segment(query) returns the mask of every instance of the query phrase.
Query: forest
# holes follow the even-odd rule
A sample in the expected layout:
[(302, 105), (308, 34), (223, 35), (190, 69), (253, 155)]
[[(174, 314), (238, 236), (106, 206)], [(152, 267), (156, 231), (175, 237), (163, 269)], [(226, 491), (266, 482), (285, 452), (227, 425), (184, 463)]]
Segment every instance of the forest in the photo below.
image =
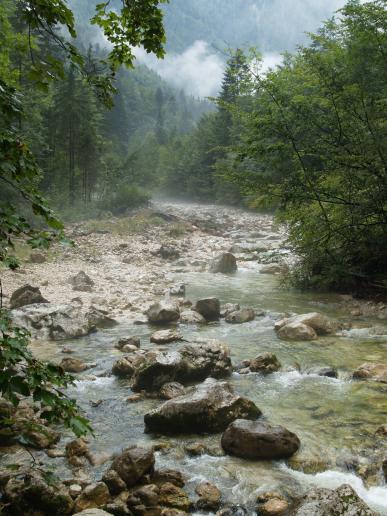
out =
[(0, 514), (35, 516), (178, 515), (185, 514), (311, 516), (387, 515), (386, 383), (387, 303), (387, 9), (386, 0), (361, 1), (171, 0), (0, 0)]

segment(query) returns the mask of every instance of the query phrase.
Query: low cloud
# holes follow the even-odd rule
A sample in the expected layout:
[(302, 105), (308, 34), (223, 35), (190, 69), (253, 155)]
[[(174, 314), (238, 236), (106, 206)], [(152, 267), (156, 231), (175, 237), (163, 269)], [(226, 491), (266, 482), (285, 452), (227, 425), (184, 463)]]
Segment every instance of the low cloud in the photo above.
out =
[(136, 56), (139, 61), (155, 71), (165, 80), (170, 84), (179, 89), (183, 89), (186, 93), (198, 97), (204, 97), (216, 95), (219, 91), (224, 71), (224, 61), (216, 54), (211, 52), (211, 48), (206, 41), (197, 40), (181, 54), (177, 54), (169, 53), (162, 61), (140, 49), (136, 51)]

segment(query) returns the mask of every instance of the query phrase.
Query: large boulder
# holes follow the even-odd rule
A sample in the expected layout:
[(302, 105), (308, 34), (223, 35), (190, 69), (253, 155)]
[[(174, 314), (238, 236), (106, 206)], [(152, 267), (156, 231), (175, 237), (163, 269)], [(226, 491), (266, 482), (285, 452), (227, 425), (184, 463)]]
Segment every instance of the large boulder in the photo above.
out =
[(225, 317), (225, 321), (228, 323), (235, 324), (240, 324), (254, 320), (255, 316), (255, 313), (253, 309), (249, 308), (243, 308), (245, 309), (238, 310), (230, 313)]
[(353, 376), (354, 379), (367, 380), (371, 380), (377, 382), (383, 383), (387, 383), (387, 365), (382, 363), (363, 363), (358, 369), (354, 371)]
[(143, 356), (143, 362), (139, 362), (134, 374), (132, 389), (135, 391), (147, 390), (148, 391), (158, 391), (166, 382), (179, 382), (185, 385), (197, 381), (201, 381), (209, 377), (221, 378), (230, 375), (232, 370), (228, 347), (220, 341), (214, 340), (199, 340), (182, 347), (179, 351), (163, 352), (149, 352)]
[(376, 516), (377, 514), (368, 507), (365, 503), (349, 485), (344, 484), (334, 490), (322, 488), (317, 488), (313, 489), (300, 499), (296, 508), (292, 513), (295, 516), (326, 516), (330, 515), (351, 516)]
[(167, 401), (144, 416), (146, 430), (152, 432), (159, 432), (163, 434), (198, 433), (214, 433), (224, 430), (228, 424), (238, 418), (255, 419), (260, 416), (261, 412), (252, 401), (234, 394), (227, 382), (218, 382), (213, 379), (208, 379), (187, 394)]
[(12, 311), (12, 317), (14, 324), (28, 330), (34, 338), (41, 339), (58, 340), (74, 338), (86, 335), (95, 330), (95, 326), (90, 324), (87, 318), (78, 306), (65, 304), (43, 304), (39, 303), (26, 306)]
[(134, 486), (145, 474), (153, 472), (155, 461), (154, 451), (141, 447), (132, 447), (124, 450), (119, 456), (115, 458), (109, 470), (115, 471), (128, 487)]
[(293, 433), (281, 426), (273, 426), (266, 422), (262, 421), (250, 421), (246, 419), (238, 419), (231, 423), (222, 435), (221, 444), (226, 453), (248, 459), (265, 460), (282, 459), (287, 458), (294, 454), (299, 448), (300, 442), (299, 438)]
[(166, 301), (161, 301), (150, 306), (146, 313), (149, 322), (153, 324), (160, 325), (164, 325), (178, 321), (180, 316), (178, 307), (173, 303)]
[(202, 315), (207, 321), (218, 320), (220, 317), (220, 304), (219, 299), (213, 297), (211, 298), (207, 298), (198, 300), (195, 305), (195, 311)]
[(70, 277), (68, 281), (72, 286), (74, 291), (92, 292), (92, 288), (94, 285), (94, 281), (83, 271), (81, 271), (75, 275)]
[(237, 271), (237, 264), (236, 259), (234, 255), (228, 252), (226, 252), (214, 258), (210, 263), (209, 272), (216, 273), (233, 273)]
[(28, 284), (19, 288), (12, 293), (10, 300), (10, 308), (13, 309), (19, 308), (28, 305), (42, 303), (49, 303), (42, 295), (39, 288)]
[(314, 340), (319, 335), (326, 335), (332, 333), (334, 329), (333, 323), (325, 316), (317, 312), (310, 312), (312, 313), (303, 314), (280, 320), (275, 325), (275, 330), (280, 338), (292, 340)]

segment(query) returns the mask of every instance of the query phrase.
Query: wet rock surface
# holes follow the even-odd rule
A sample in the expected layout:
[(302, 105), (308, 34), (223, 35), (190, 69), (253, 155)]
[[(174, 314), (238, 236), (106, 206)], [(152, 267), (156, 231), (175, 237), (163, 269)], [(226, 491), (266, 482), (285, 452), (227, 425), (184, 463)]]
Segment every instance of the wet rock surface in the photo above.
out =
[(240, 418), (247, 418), (256, 419), (260, 414), (260, 410), (248, 399), (235, 395), (228, 384), (224, 382), (219, 382), (213, 379), (208, 379), (186, 395), (168, 401), (144, 416), (144, 420), (147, 431), (167, 434), (215, 432), (223, 431), (231, 421)]
[(261, 421), (250, 421), (242, 419), (238, 419), (230, 424), (222, 436), (222, 446), (225, 451), (230, 454), (247, 459), (266, 460), (282, 459), (287, 458), (294, 454), (300, 448), (300, 440), (296, 435), (285, 428), (280, 426), (273, 426), (268, 423)]

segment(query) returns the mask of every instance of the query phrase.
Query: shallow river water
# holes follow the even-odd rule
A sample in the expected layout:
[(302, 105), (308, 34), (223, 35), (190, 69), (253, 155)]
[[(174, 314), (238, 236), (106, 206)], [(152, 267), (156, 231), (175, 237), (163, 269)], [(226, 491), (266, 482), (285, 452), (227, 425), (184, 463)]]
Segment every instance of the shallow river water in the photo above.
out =
[[(143, 414), (161, 402), (151, 399), (129, 404), (125, 400), (131, 393), (128, 382), (108, 375), (93, 379), (81, 379), (71, 391), (77, 398), (91, 420), (97, 437), (90, 442), (93, 452), (115, 452), (132, 443), (173, 443), (169, 451), (157, 452), (157, 466), (176, 468), (186, 474), (188, 491), (192, 492), (198, 480), (205, 479), (215, 483), (222, 491), (224, 500), (250, 505), (260, 492), (280, 490), (298, 495), (312, 486), (335, 487), (348, 482), (368, 504), (382, 515), (387, 515), (387, 488), (380, 474), (373, 486), (365, 487), (361, 479), (348, 469), (348, 457), (367, 457), (367, 450), (373, 448), (375, 430), (387, 420), (387, 390), (384, 384), (350, 381), (350, 373), (365, 361), (385, 361), (387, 356), (387, 325), (383, 335), (374, 336), (367, 330), (352, 330), (341, 336), (322, 337), (312, 342), (291, 342), (279, 340), (273, 329), (276, 314), (288, 311), (299, 313), (319, 311), (337, 320), (347, 322), (347, 316), (338, 309), (337, 298), (333, 295), (304, 294), (287, 291), (279, 287), (276, 276), (260, 274), (257, 266), (250, 261), (233, 276), (195, 272), (171, 274), (171, 279), (187, 284), (186, 297), (194, 301), (200, 297), (215, 296), (223, 303), (232, 302), (262, 310), (265, 314), (248, 323), (232, 326), (223, 321), (202, 327), (180, 326), (185, 340), (197, 336), (216, 338), (229, 344), (234, 364), (265, 351), (274, 351), (285, 370), (265, 377), (258, 374), (241, 375), (234, 373), (231, 379), (235, 392), (253, 400), (270, 422), (283, 425), (298, 435), (302, 444), (300, 456), (320, 465), (317, 472), (306, 473), (292, 469), (283, 462), (252, 462), (226, 456), (203, 455), (199, 457), (187, 457), (183, 448), (188, 442), (200, 442), (219, 450), (220, 435), (204, 436), (163, 437), (144, 434)], [(97, 367), (89, 372), (94, 375), (106, 372), (121, 353), (113, 348), (118, 336), (140, 335), (143, 348), (150, 347), (149, 338), (152, 328), (122, 321), (117, 327), (64, 343), (76, 351), (73, 356), (97, 363)], [(59, 360), (63, 357), (59, 343), (44, 343), (34, 348), (41, 357)], [(302, 373), (306, 368), (319, 365), (338, 367), (339, 378), (335, 379)], [(63, 459), (49, 459), (64, 478), (72, 476)], [(90, 470), (98, 479), (107, 465)], [(100, 399), (103, 403), (93, 408), (90, 403)], [(170, 344), (170, 349), (178, 349), (179, 344)], [(381, 321), (372, 321), (380, 327)]]

